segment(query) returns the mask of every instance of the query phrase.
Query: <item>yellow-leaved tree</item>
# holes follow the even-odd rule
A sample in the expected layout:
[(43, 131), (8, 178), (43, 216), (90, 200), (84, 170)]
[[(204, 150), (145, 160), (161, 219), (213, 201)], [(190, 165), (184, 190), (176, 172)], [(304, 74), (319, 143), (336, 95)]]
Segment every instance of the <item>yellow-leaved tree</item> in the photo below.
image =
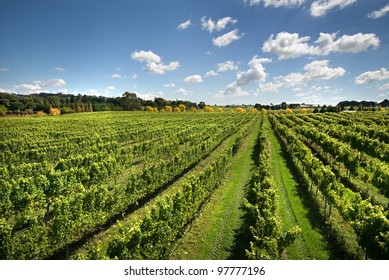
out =
[(59, 108), (54, 108), (50, 107), (50, 114), (53, 115), (60, 115), (60, 113), (61, 113)]
[(241, 107), (237, 107), (235, 110), (237, 111), (235, 112), (246, 112), (246, 109), (245, 109)]
[(205, 111), (203, 112), (214, 112), (214, 109), (213, 108), (209, 106), (205, 106), (203, 110)]
[(186, 110), (186, 106), (183, 104), (179, 104), (179, 108), (181, 112), (185, 112)]

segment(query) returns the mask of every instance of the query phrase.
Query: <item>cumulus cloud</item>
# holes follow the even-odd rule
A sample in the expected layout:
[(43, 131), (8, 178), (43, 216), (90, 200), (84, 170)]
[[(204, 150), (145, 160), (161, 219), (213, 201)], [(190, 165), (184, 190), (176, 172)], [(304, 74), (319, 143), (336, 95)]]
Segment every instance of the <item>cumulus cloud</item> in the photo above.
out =
[(170, 62), (169, 64), (165, 64), (161, 62), (161, 57), (151, 51), (147, 51), (141, 50), (143, 51), (136, 51), (131, 54), (131, 58), (134, 60), (141, 62), (146, 62), (146, 70), (149, 72), (157, 74), (163, 74), (168, 71), (173, 71), (179, 68), (180, 66), (179, 62), (177, 61)]
[(142, 50), (140, 51), (136, 51), (131, 54), (131, 58), (134, 60), (141, 62), (145, 62), (149, 63), (153, 62), (156, 63), (160, 63), (161, 59), (160, 56), (159, 56), (151, 51), (146, 51)]
[(177, 26), (177, 29), (182, 30), (184, 30), (188, 28), (191, 24), (191, 20), (188, 20), (182, 23)]
[(372, 71), (368, 71), (361, 74), (357, 77), (355, 79), (355, 83), (360, 85), (375, 82), (377, 81), (389, 79), (389, 72), (387, 69), (383, 68), (379, 69), (381, 70)]
[(217, 66), (218, 66), (218, 70), (216, 71), (220, 72), (231, 71), (238, 70), (238, 67), (233, 61), (229, 60), (222, 63), (218, 63)]
[(11, 70), (8, 68), (4, 67), (0, 67), (0, 72), (8, 72)]
[(278, 55), (279, 59), (295, 58), (306, 55), (324, 56), (333, 52), (346, 53), (356, 53), (364, 51), (371, 47), (377, 48), (380, 44), (380, 40), (374, 33), (362, 34), (364, 33), (359, 33), (352, 35), (344, 35), (337, 39), (337, 33), (321, 33), (318, 39), (312, 44), (307, 43), (312, 39), (308, 36), (302, 37), (297, 33), (279, 32), (275, 38), (273, 34), (264, 43), (261, 49), (265, 52), (270, 52)]
[(357, 2), (357, 0), (315, 0), (311, 5), (310, 11), (312, 16), (315, 17), (319, 17), (324, 16), (328, 13), (327, 12), (337, 7), (340, 9), (342, 9), (353, 4)]
[(66, 85), (66, 82), (62, 79), (54, 79), (44, 82), (36, 81), (38, 82), (44, 87), (61, 87)]
[(22, 84), (15, 86), (15, 89), (25, 91), (27, 90), (31, 93), (40, 92), (48, 92), (48, 90), (43, 89), (46, 88), (57, 88), (65, 86), (66, 84), (65, 80), (57, 78), (58, 79), (53, 79), (46, 81), (34, 81), (30, 84)]
[(304, 66), (305, 73), (292, 73), (285, 76), (277, 77), (276, 80), (279, 84), (279, 87), (292, 87), (304, 84), (311, 80), (328, 80), (337, 78), (343, 76), (346, 72), (345, 68), (339, 67), (333, 68), (329, 67), (329, 60), (320, 60), (318, 61), (313, 61), (309, 63)]
[(304, 66), (304, 70), (307, 71), (305, 75), (307, 79), (312, 79), (327, 80), (334, 79), (340, 77), (344, 75), (346, 71), (345, 69), (341, 67), (331, 68), (328, 66), (329, 62), (328, 60), (321, 60), (319, 61), (314, 61)]
[(186, 95), (190, 95), (192, 92), (187, 90), (183, 88), (180, 88), (176, 90), (175, 93), (186, 96)]
[(389, 4), (385, 6), (379, 10), (373, 12), (369, 14), (368, 13), (368, 17), (373, 19), (377, 19), (386, 15), (389, 11)]
[(234, 41), (238, 40), (244, 36), (244, 34), (239, 34), (239, 30), (237, 29), (234, 30), (218, 37), (217, 38), (213, 38), (212, 43), (213, 41), (213, 45), (220, 47), (223, 47), (228, 45)]
[(230, 17), (225, 17), (221, 19), (220, 19), (216, 22), (214, 22), (210, 17), (207, 21), (205, 16), (201, 18), (202, 28), (205, 30), (210, 32), (211, 33), (214, 31), (220, 31), (226, 28), (227, 24), (232, 23), (230, 24), (234, 24), (238, 22), (237, 20)]
[(265, 58), (259, 58), (255, 55), (248, 64), (249, 68), (247, 71), (238, 71), (236, 79), (233, 83), (229, 84), (221, 95), (226, 95), (234, 97), (248, 95), (248, 92), (243, 90), (242, 87), (246, 86), (253, 82), (264, 83), (266, 79), (267, 75), (264, 68), (262, 64), (265, 63), (271, 62), (271, 59)]
[(212, 70), (210, 71), (208, 71), (205, 75), (205, 77), (208, 77), (216, 76), (220, 75), (216, 72)]
[(194, 83), (198, 83), (203, 82), (202, 77), (199, 75), (191, 75), (193, 76), (189, 76), (184, 79), (184, 82)]
[(175, 87), (175, 84), (173, 83), (169, 83), (171, 84), (164, 84), (164, 87), (169, 88)]
[(387, 83), (379, 87), (380, 90), (389, 90), (389, 83)]
[(125, 79), (129, 77), (125, 76), (124, 76), (120, 74), (116, 73), (115, 73), (111, 75), (112, 78), (121, 79)]
[(156, 92), (152, 91), (144, 94), (137, 93), (137, 96), (145, 100), (154, 100), (154, 98), (158, 98), (163, 96), (164, 94), (164, 93), (160, 91)]
[[(304, 68), (305, 72), (301, 73), (297, 72), (289, 74), (285, 76), (281, 76), (274, 78), (274, 83), (270, 82), (259, 85), (259, 91), (266, 92), (278, 92), (282, 88), (293, 88), (293, 90), (299, 91), (302, 89), (297, 86), (306, 85), (309, 81), (318, 80), (326, 80), (335, 79), (341, 77), (346, 73), (345, 69), (341, 67), (337, 67), (333, 68), (329, 66), (329, 60), (320, 60), (316, 61), (313, 61), (305, 65)], [(322, 90), (324, 88), (319, 88)]]
[(99, 94), (98, 90), (94, 89), (90, 89), (84, 94), (88, 95), (92, 95), (97, 96)]
[(65, 72), (65, 69), (61, 67), (56, 67), (52, 69), (55, 71), (60, 72)]
[(290, 7), (299, 6), (305, 2), (305, 0), (244, 0), (244, 2), (252, 6), (253, 5), (259, 5), (262, 1), (264, 5), (266, 7), (270, 6), (277, 7)]

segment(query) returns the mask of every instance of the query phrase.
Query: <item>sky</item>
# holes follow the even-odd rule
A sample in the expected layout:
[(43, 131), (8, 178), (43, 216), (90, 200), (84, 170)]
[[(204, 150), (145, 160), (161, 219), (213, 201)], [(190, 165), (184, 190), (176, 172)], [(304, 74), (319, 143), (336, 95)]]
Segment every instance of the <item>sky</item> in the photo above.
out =
[(152, 100), (157, 97), (173, 100), (190, 100), (197, 103), (201, 101), (211, 105), (297, 103), (334, 105), (343, 100), (358, 100), (381, 101), (389, 98), (389, 0), (132, 0), (0, 0), (0, 92), (25, 94), (45, 92), (93, 95), (115, 97), (127, 92), (135, 92), (139, 97)]

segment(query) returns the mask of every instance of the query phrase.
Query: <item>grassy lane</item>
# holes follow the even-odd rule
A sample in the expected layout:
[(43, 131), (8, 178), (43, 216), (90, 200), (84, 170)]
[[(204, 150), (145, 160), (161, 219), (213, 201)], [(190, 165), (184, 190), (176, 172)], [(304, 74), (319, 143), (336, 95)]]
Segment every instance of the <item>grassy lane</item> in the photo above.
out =
[(192, 227), (186, 233), (173, 251), (170, 257), (172, 259), (226, 259), (235, 258), (236, 243), (240, 242), (236, 239), (237, 233), (243, 226), (243, 218), (244, 212), (241, 208), (245, 192), (245, 188), (255, 170), (255, 163), (252, 156), (259, 131), (259, 121), (255, 126), (253, 130), (242, 145), (236, 156), (232, 161), (230, 169), (225, 181), (214, 193), (204, 208), (199, 217), (193, 223)]
[[(269, 136), (271, 143), (271, 171), (275, 181), (279, 189), (279, 207), (278, 214), (281, 220), (283, 230), (288, 230), (296, 225), (300, 226), (302, 230), (302, 234), (298, 236), (294, 243), (287, 248), (283, 257), (287, 259), (330, 259), (330, 254), (326, 242), (320, 231), (318, 224), (317, 217), (309, 209), (309, 201), (303, 189), (298, 184), (290, 170), (287, 162), (285, 158), (280, 144), (273, 130), (274, 129), (270, 129)], [(267, 116), (264, 121), (269, 122)]]

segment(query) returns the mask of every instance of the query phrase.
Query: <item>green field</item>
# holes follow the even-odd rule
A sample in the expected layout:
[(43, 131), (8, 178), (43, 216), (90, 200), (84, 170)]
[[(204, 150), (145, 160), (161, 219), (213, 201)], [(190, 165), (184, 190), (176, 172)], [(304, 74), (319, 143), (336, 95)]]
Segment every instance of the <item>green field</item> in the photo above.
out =
[(319, 114), (301, 113), (286, 114), (282, 112), (256, 113), (225, 112), (104, 112), (21, 118), (0, 118), (0, 259), (364, 259), (389, 259), (389, 131), (389, 116), (388, 112), (332, 113)]

